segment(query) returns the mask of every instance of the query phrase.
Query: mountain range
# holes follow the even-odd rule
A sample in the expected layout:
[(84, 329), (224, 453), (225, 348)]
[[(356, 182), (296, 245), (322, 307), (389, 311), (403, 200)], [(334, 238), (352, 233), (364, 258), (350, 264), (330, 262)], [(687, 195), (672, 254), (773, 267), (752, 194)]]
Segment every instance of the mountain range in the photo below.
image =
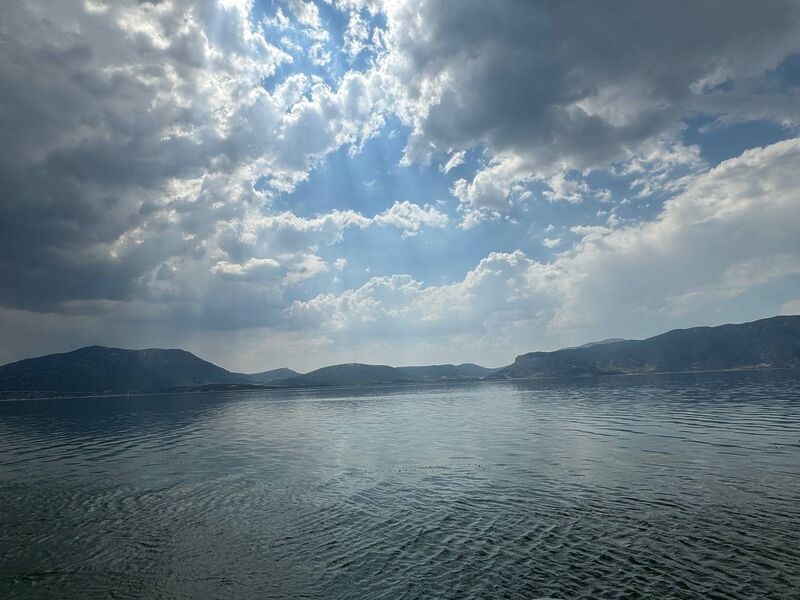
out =
[(281, 388), (415, 383), (468, 380), (496, 380), (549, 377), (579, 377), (616, 374), (800, 367), (800, 316), (779, 316), (742, 324), (674, 330), (643, 340), (610, 339), (549, 352), (533, 352), (520, 355), (508, 366), (492, 369), (473, 364), (398, 367), (352, 363), (328, 366), (303, 374), (284, 368), (249, 374), (231, 372), (181, 349), (155, 349), (133, 350), (91, 346), (68, 352), (27, 359), (0, 366), (0, 397), (24, 397), (117, 394), (226, 389)]
[(349, 363), (324, 367), (308, 373), (273, 382), (276, 386), (287, 387), (303, 387), (365, 385), (392, 383), (398, 384), (431, 382), (447, 380), (462, 380), (479, 379), (493, 372), (492, 369), (469, 363), (457, 365), (448, 364), (424, 366), (396, 367), (355, 363)]
[(704, 371), (739, 369), (800, 367), (800, 316), (778, 316), (748, 323), (674, 330), (643, 340), (612, 340), (549, 352), (532, 352), (518, 356), (513, 364), (494, 371), (488, 378), (503, 379), (667, 372)]

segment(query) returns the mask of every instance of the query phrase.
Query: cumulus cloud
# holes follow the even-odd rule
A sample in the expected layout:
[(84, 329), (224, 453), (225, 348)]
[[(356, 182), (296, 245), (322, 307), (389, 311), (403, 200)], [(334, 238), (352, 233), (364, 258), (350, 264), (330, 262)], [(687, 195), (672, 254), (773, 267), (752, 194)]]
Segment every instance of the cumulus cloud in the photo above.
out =
[(462, 178), (456, 181), (451, 191), (461, 202), (461, 207), (467, 214), (467, 221), (473, 222), (482, 217), (496, 218), (507, 212), (511, 204), (510, 196), (513, 191), (521, 192), (523, 188), (519, 184), (532, 176), (527, 167), (516, 156), (496, 157), (489, 166), (479, 171), (475, 176), (472, 181)]
[(727, 121), (767, 118), (779, 123), (798, 123), (797, 90), (775, 88), (770, 75), (785, 57), (800, 50), (800, 6), (791, 0), (761, 4), (705, 0), (688, 6), (666, 2), (557, 3), (463, 1), (452, 5), (431, 0), (408, 0), (384, 4), (387, 19), (386, 48), (381, 68), (394, 83), (395, 109), (413, 129), (406, 145), (406, 162), (426, 162), (436, 153), (460, 152), (472, 148), (486, 148), (489, 163), (471, 179), (458, 182), (452, 191), (465, 206), (466, 219), (489, 218), (508, 210), (516, 185), (535, 177), (549, 178), (566, 168), (584, 172), (666, 153), (693, 162), (693, 153), (677, 148), (683, 118), (702, 113)]
[(430, 205), (421, 206), (406, 201), (394, 203), (389, 209), (373, 218), (370, 222), (380, 225), (392, 225), (402, 230), (405, 237), (415, 236), (423, 227), (443, 228), (448, 224), (448, 216)]
[[(358, 289), (349, 290), (339, 295), (323, 294), (305, 302), (295, 301), (288, 310), (288, 315), (298, 324), (320, 328), (328, 332), (380, 337), (393, 333), (414, 331), (419, 335), (451, 335), (495, 325), (503, 328), (508, 324), (535, 318), (534, 304), (547, 305), (546, 296), (551, 292), (539, 285), (539, 281), (548, 279), (549, 266), (536, 264), (518, 251), (513, 253), (492, 253), (486, 258), (459, 283), (442, 286), (427, 286), (407, 275), (374, 277)], [(540, 278), (528, 281), (531, 270), (536, 271)]]
[(321, 22), (317, 5), (313, 1), (295, 0), (289, 0), (289, 5), (296, 16), (299, 23), (307, 28), (312, 36), (318, 39), (327, 39), (327, 32), (323, 27)]
[(353, 11), (350, 15), (347, 27), (344, 33), (343, 46), (344, 51), (350, 58), (355, 58), (368, 46), (369, 42), (370, 33), (368, 24), (366, 20), (362, 18), (360, 12)]
[(458, 335), (479, 339), (489, 334), (501, 344), (511, 344), (519, 351), (585, 340), (575, 336), (595, 332), (599, 337), (641, 330), (631, 322), (634, 316), (646, 317), (652, 334), (677, 322), (689, 325), (714, 320), (720, 308), (743, 319), (764, 316), (748, 310), (748, 293), (769, 293), (774, 299), (774, 310), (791, 311), (800, 279), (800, 198), (800, 174), (796, 167), (800, 158), (800, 138), (749, 151), (692, 180), (685, 191), (668, 202), (655, 220), (627, 226), (573, 228), (582, 238), (574, 247), (547, 264), (533, 260), (520, 251), (490, 254), (459, 282), (443, 286), (427, 285), (408, 276), (375, 277), (359, 288), (339, 294), (322, 294), (308, 301), (295, 301), (288, 314), (298, 327), (316, 326), (339, 339), (365, 335), (385, 336), (400, 331), (429, 339), (438, 336), (445, 345), (449, 336)]
[(574, 179), (569, 179), (565, 173), (561, 172), (555, 175), (548, 180), (549, 190), (542, 194), (551, 201), (566, 201), (572, 203), (581, 203), (585, 196), (589, 194), (590, 188), (585, 182)]

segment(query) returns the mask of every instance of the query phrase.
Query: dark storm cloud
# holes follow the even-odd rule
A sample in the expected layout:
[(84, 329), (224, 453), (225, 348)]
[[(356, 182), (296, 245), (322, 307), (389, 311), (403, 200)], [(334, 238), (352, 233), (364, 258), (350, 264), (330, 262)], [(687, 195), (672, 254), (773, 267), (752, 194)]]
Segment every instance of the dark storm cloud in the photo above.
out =
[[(592, 165), (619, 156), (622, 148), (648, 138), (692, 108), (690, 100), (697, 92), (691, 88), (706, 78), (740, 79), (773, 68), (790, 52), (800, 50), (800, 4), (789, 0), (763, 3), (719, 1), (690, 2), (502, 2), (415, 3), (418, 12), (399, 14), (395, 41), (405, 63), (406, 84), (411, 87), (445, 74), (449, 77), (441, 99), (420, 122), (421, 130), (444, 149), (471, 145), (484, 140), (495, 151), (543, 152), (551, 160), (575, 159), (575, 166)], [(603, 100), (603, 92), (618, 85), (620, 95), (612, 97), (614, 106), (598, 106), (596, 112), (581, 105), (582, 100)]]
[[(62, 301), (98, 298), (120, 301), (131, 297), (143, 274), (166, 257), (188, 249), (177, 231), (166, 255), (162, 242), (112, 257), (111, 245), (125, 234), (146, 224), (150, 232), (164, 227), (163, 209), (164, 185), (168, 179), (200, 176), (223, 151), (218, 144), (209, 143), (209, 133), (201, 132), (199, 140), (164, 136), (167, 128), (191, 130), (202, 126), (204, 115), (172, 101), (199, 85), (200, 73), (192, 74), (193, 64), (177, 62), (174, 52), (154, 49), (143, 36), (122, 30), (107, 12), (87, 13), (77, 1), (52, 4), (13, 4), (3, 6), (3, 50), (0, 54), (0, 131), (0, 276), (6, 283), (0, 292), (0, 301), (7, 306), (54, 311)], [(167, 77), (168, 68), (184, 72), (185, 77)], [(162, 25), (177, 14), (159, 16)]]

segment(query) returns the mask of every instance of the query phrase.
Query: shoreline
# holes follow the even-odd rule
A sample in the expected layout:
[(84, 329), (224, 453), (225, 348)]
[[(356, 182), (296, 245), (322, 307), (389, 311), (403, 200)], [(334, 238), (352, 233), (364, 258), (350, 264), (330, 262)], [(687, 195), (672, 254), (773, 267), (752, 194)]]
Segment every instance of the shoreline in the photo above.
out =
[[(412, 382), (382, 382), (341, 385), (318, 385), (287, 387), (273, 386), (234, 388), (202, 389), (168, 390), (148, 392), (131, 392), (37, 396), (0, 398), (0, 402), (40, 401), (49, 400), (71, 400), (138, 397), (144, 397), (164, 395), (187, 395), (217, 393), (244, 393), (278, 391), (301, 391), (355, 389), (378, 387), (407, 387), (454, 384), (498, 384), (525, 381), (551, 381), (555, 380), (580, 381), (613, 377), (630, 377), (699, 374), (786, 371), (800, 370), (800, 365), (791, 367), (762, 367), (703, 370), (659, 371), (649, 371), (622, 373), (607, 373), (577, 376), (542, 376), (495, 379), (458, 379)], [(0, 395), (13, 392), (0, 391)]]

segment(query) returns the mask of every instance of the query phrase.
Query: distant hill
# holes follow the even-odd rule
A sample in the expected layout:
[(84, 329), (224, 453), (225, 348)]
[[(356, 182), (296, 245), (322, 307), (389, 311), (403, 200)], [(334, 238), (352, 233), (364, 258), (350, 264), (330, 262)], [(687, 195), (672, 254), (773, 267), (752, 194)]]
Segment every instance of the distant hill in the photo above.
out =
[(28, 359), (0, 366), (0, 398), (75, 396), (173, 391), (205, 391), (414, 383), (486, 379), (491, 380), (545, 377), (576, 377), (611, 374), (795, 367), (800, 367), (800, 316), (781, 316), (743, 324), (675, 330), (643, 340), (608, 340), (550, 352), (532, 352), (518, 356), (513, 364), (495, 370), (472, 364), (398, 367), (352, 363), (329, 366), (304, 374), (283, 368), (249, 375), (231, 372), (180, 349), (130, 350), (92, 346), (69, 352)]
[(241, 384), (252, 383), (241, 375), (235, 374), (204, 360), (186, 351), (177, 349), (159, 349), (129, 350), (96, 346), (89, 346), (70, 352), (23, 360), (0, 367), (0, 391), (11, 392), (44, 392), (79, 395), (109, 393), (153, 392), (176, 388), (218, 384)]
[(252, 374), (233, 373), (182, 350), (149, 349), (145, 350), (129, 350), (96, 346), (90, 346), (70, 352), (23, 360), (0, 367), (0, 398), (19, 397), (53, 397), (69, 395), (82, 396), (103, 394), (243, 390), (284, 387), (351, 386), (381, 384), (403, 384), (430, 381), (477, 379), (493, 371), (474, 364), (403, 367), (397, 368), (384, 365), (344, 364), (325, 367), (304, 375), (287, 368), (283, 368)]
[(513, 364), (487, 375), (485, 379), (501, 379), (598, 375), (603, 374), (696, 371), (780, 367), (800, 367), (800, 316), (780, 316), (742, 324), (674, 330), (643, 340), (609, 341), (550, 352), (533, 352), (518, 356)]
[(468, 363), (457, 365), (448, 364), (442, 365), (399, 367), (393, 367), (385, 365), (373, 365), (357, 363), (348, 363), (324, 367), (300, 376), (274, 381), (274, 385), (285, 387), (333, 386), (416, 383), (450, 380), (461, 380), (478, 379), (492, 372), (491, 369)]
[(415, 381), (414, 377), (404, 373), (398, 369), (387, 365), (372, 365), (356, 363), (349, 363), (324, 367), (305, 374), (276, 381), (273, 384), (284, 387), (304, 387), (365, 385), (387, 383), (411, 383)]
[(267, 383), (286, 378), (299, 376), (301, 374), (289, 368), (278, 368), (270, 370), (257, 373), (247, 374), (242, 374), (242, 376), (247, 378), (254, 382), (261, 383)]

